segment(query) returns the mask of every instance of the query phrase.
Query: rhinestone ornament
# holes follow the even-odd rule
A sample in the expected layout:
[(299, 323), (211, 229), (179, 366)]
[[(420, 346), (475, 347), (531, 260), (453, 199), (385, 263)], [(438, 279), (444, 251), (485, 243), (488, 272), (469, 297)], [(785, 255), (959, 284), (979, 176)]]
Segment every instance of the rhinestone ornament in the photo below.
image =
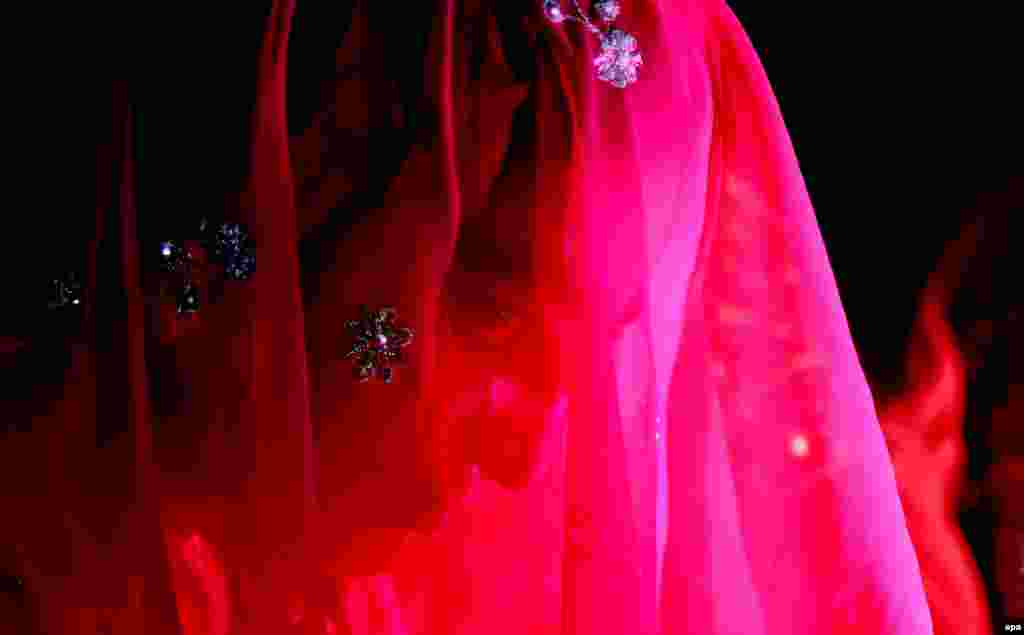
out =
[(643, 64), (642, 57), (638, 50), (636, 38), (626, 32), (616, 29), (612, 29), (603, 36), (601, 41), (602, 53), (593, 61), (597, 70), (599, 79), (620, 88), (624, 88), (637, 80), (637, 68)]
[(395, 327), (394, 322), (397, 312), (392, 308), (385, 308), (372, 312), (363, 306), (361, 319), (348, 321), (344, 324), (351, 333), (355, 342), (345, 357), (354, 359), (353, 378), (362, 383), (376, 377), (384, 383), (391, 383), (394, 377), (392, 365), (403, 363), (402, 349), (411, 344), (414, 334), (412, 329)]
[(559, 0), (545, 0), (544, 5), (544, 13), (548, 20), (556, 24), (559, 24), (565, 21), (568, 17), (563, 13), (558, 1)]
[[(223, 223), (216, 226), (217, 230), (204, 218), (199, 225), (200, 238), (196, 243), (176, 240), (167, 240), (159, 243), (156, 253), (161, 271), (181, 277), (174, 283), (177, 312), (180, 316), (197, 313), (201, 305), (200, 287), (195, 283), (198, 275), (200, 280), (206, 280), (206, 255), (211, 254), (221, 261), (226, 279), (240, 281), (249, 279), (255, 272), (255, 248), (245, 226), (235, 223)], [(201, 250), (193, 253), (193, 249)]]
[(82, 289), (81, 284), (74, 273), (69, 273), (59, 279), (52, 280), (50, 284), (50, 295), (48, 305), (50, 309), (56, 309), (80, 306), (82, 303)]
[(200, 297), (198, 287), (190, 283), (186, 283), (179, 291), (176, 303), (177, 314), (189, 314), (196, 313), (200, 307)]
[(188, 258), (187, 252), (179, 245), (177, 241), (165, 241), (160, 243), (158, 253), (160, 265), (160, 269), (168, 273), (181, 272), (186, 265)]
[(621, 6), (618, 0), (601, 0), (594, 3), (593, 10), (597, 19), (607, 25), (605, 29), (598, 27), (583, 11), (576, 0), (571, 0), (575, 14), (568, 14), (564, 12), (558, 0), (544, 0), (543, 9), (546, 18), (553, 23), (558, 24), (567, 21), (576, 21), (600, 39), (601, 53), (593, 60), (598, 79), (620, 88), (624, 88), (637, 81), (639, 67), (644, 63), (634, 36), (612, 25), (621, 13)]
[(221, 225), (217, 231), (213, 241), (213, 254), (222, 261), (226, 277), (235, 280), (248, 280), (255, 271), (255, 255), (253, 246), (246, 229), (241, 224), (226, 223)]

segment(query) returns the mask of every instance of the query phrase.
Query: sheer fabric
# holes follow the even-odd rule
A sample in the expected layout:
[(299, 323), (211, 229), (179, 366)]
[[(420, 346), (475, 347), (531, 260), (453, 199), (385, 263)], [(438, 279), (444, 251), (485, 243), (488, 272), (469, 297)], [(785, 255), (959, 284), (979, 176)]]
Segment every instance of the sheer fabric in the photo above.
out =
[[(887, 453), (794, 153), (757, 55), (729, 8), (718, 0), (630, 1), (626, 14), (647, 62), (640, 82), (622, 92), (594, 80), (590, 36), (546, 23), (534, 5), (443, 0), (416, 4), (401, 21), (371, 3), (358, 3), (342, 49), (333, 100), (303, 137), (288, 139), (286, 55), (294, 3), (276, 0), (265, 33), (251, 146), (252, 174), (237, 216), (251, 227), (259, 249), (259, 273), (185, 328), (165, 319), (156, 304), (143, 314), (142, 292), (158, 283), (140, 275), (142, 242), (131, 200), (108, 217), (121, 238), (92, 246), (97, 258), (120, 258), (119, 269), (93, 267), (90, 290), (126, 289), (110, 307), (131, 342), (100, 362), (98, 341), (86, 332), (82, 363), (119, 364), (133, 410), (124, 414), (124, 394), (95, 392), (96, 418), (127, 417), (140, 432), (126, 447), (154, 508), (138, 507), (139, 528), (159, 516), (180, 620), (188, 633), (279, 633), (293, 627), (359, 633), (499, 634), (504, 633), (930, 633), (930, 619)], [(394, 385), (354, 384), (342, 327), (364, 305), (391, 305), (417, 334), (414, 355)], [(426, 73), (418, 85), (374, 73), (396, 61)], [(123, 571), (159, 581), (159, 565), (123, 557)], [(380, 145), (397, 129), (394, 151), (378, 164)], [(60, 401), (67, 410), (82, 396), (69, 386)], [(103, 602), (128, 604), (126, 590)], [(391, 46), (412, 33), (408, 48)]]
[[(968, 351), (958, 342), (952, 317), (961, 289), (985, 293), (986, 282), (967, 285), (965, 273), (978, 263), (979, 240), (986, 234), (1007, 237), (1007, 226), (978, 219), (946, 250), (923, 292), (907, 359), (907, 387), (898, 397), (888, 400), (879, 409), (880, 421), (891, 449), (909, 527), (918, 556), (936, 633), (992, 633), (993, 627), (982, 576), (961, 526), (959, 515), (966, 505), (969, 486), (967, 436)], [(975, 303), (990, 311), (994, 303), (982, 301)]]
[[(755, 53), (731, 11), (721, 2), (631, 3), (629, 27), (641, 36), (647, 61), (642, 82), (624, 92), (609, 90), (591, 77), (592, 42), (572, 31), (533, 22), (536, 67), (528, 81), (517, 81), (502, 47), (501, 11), (485, 2), (439, 4), (426, 60), (438, 135), (425, 165), (414, 150), (388, 191), (387, 221), (370, 220), (350, 251), (384, 264), (385, 222), (406, 218), (430, 253), (416, 258), (421, 287), (440, 294), (438, 315), (421, 310), (433, 302), (421, 296), (407, 308), (426, 337), (417, 376), (421, 417), (441, 442), (430, 458), (448, 468), (461, 452), (470, 466), (465, 499), (450, 505), (448, 522), (430, 536), (407, 540), (390, 568), (396, 595), (376, 607), (409, 632), (710, 632), (929, 632), (930, 622), (886, 451), (806, 191), (776, 104)], [(457, 326), (495, 331), (475, 295), (489, 288), (494, 315), (510, 303), (526, 325), (495, 354), (475, 351)], [(338, 292), (353, 304), (395, 291), (395, 278), (373, 273), (352, 293), (348, 268), (340, 268), (347, 284)], [(527, 144), (515, 116), (531, 119)]]

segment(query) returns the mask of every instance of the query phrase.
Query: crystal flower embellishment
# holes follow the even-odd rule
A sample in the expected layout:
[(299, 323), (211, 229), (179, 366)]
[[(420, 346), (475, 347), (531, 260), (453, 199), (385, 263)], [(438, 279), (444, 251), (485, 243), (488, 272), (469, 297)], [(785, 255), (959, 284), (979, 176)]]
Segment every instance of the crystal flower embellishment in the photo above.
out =
[(167, 240), (160, 242), (157, 254), (159, 270), (174, 276), (173, 286), (176, 294), (177, 313), (182, 316), (191, 316), (199, 311), (202, 297), (201, 290), (209, 280), (208, 255), (216, 258), (225, 278), (234, 281), (246, 281), (254, 275), (256, 266), (255, 246), (245, 225), (234, 223), (221, 223), (216, 226), (204, 218), (200, 224), (199, 231), (200, 237), (195, 240)]
[[(621, 13), (621, 6), (618, 0), (601, 0), (594, 3), (592, 9), (595, 16), (594, 20), (586, 15), (576, 0), (572, 0), (573, 12), (563, 11), (560, 0), (544, 0), (543, 9), (546, 18), (553, 23), (558, 24), (568, 21), (578, 22), (600, 39), (601, 52), (593, 61), (599, 79), (619, 88), (624, 88), (637, 81), (639, 68), (643, 63), (636, 39), (633, 35), (615, 27), (614, 23)], [(594, 21), (603, 23), (603, 27), (598, 26)]]
[(601, 37), (601, 54), (595, 58), (594, 63), (599, 79), (609, 83), (619, 88), (623, 88), (637, 81), (637, 70), (643, 63), (642, 56), (638, 49), (636, 38), (630, 34), (618, 29), (611, 29)]
[(393, 376), (392, 364), (403, 364), (402, 349), (411, 344), (414, 336), (413, 330), (408, 328), (398, 328), (393, 324), (397, 313), (394, 308), (384, 308), (371, 312), (364, 305), (361, 319), (346, 321), (345, 326), (353, 335), (354, 343), (345, 357), (355, 359), (354, 378), (361, 383), (376, 377), (386, 383), (391, 383)]

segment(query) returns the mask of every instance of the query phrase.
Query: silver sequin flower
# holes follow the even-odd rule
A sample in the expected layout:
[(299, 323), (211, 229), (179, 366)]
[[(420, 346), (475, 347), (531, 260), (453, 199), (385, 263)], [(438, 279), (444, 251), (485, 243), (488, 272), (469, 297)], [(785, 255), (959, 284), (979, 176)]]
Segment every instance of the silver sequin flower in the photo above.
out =
[(602, 37), (601, 44), (602, 52), (594, 61), (599, 79), (620, 88), (624, 88), (630, 84), (637, 81), (637, 69), (643, 62), (635, 37), (624, 31), (617, 29), (611, 29)]

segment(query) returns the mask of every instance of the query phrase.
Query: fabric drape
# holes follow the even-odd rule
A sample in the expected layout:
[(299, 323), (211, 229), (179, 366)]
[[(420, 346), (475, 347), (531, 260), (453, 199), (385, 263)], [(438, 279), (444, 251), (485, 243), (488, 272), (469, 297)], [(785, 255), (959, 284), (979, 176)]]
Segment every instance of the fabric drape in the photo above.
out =
[[(96, 322), (121, 333), (127, 371), (110, 376), (105, 367), (75, 372), (125, 384), (121, 391), (83, 390), (136, 429), (153, 432), (151, 450), (140, 433), (134, 467), (159, 519), (166, 551), (179, 619), (187, 633), (317, 632), (458, 634), (733, 633), (930, 633), (930, 619), (887, 452), (808, 195), (774, 95), (748, 37), (722, 0), (630, 1), (623, 26), (638, 36), (645, 61), (638, 84), (619, 91), (593, 78), (594, 40), (581, 30), (547, 23), (533, 3), (437, 0), (418, 4), (396, 21), (390, 7), (357, 1), (318, 115), (288, 133), (288, 98), (299, 75), (287, 62), (294, 3), (274, 0), (259, 56), (247, 188), (225, 216), (249, 226), (259, 251), (253, 281), (223, 287), (194, 321), (173, 320), (159, 286), (138, 257), (118, 261), (129, 291), (117, 297), (132, 322)], [(362, 306), (392, 306), (417, 335), (409, 362), (392, 385), (353, 382), (344, 325)], [(139, 229), (121, 216), (121, 253), (101, 242), (97, 259), (142, 253), (151, 242), (141, 204)], [(98, 301), (113, 272), (97, 268), (88, 285)]]

